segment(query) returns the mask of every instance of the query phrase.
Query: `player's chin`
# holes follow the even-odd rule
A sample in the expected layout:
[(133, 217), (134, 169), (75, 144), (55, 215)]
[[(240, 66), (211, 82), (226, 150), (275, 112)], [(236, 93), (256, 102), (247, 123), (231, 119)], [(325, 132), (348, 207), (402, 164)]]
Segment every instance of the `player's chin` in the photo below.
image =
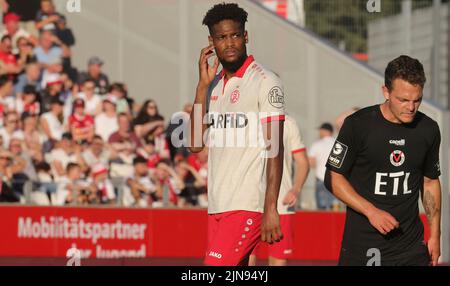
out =
[(401, 122), (404, 123), (410, 123), (414, 120), (415, 116), (415, 114), (403, 114), (401, 117)]

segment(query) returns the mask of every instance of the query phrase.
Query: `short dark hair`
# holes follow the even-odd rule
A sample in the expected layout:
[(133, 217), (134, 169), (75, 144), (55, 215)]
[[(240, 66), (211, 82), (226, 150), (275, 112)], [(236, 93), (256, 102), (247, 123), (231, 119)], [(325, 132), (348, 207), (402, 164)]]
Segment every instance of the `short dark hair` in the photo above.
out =
[(143, 164), (147, 164), (147, 159), (145, 159), (145, 158), (141, 156), (138, 156), (134, 158), (133, 161), (133, 165), (136, 165), (141, 163)]
[(247, 22), (247, 18), (248, 14), (245, 10), (240, 7), (235, 3), (221, 3), (213, 6), (206, 14), (203, 19), (202, 23), (208, 27), (210, 34), (212, 34), (214, 25), (224, 20), (232, 20), (236, 22), (240, 23), (242, 29), (245, 30), (245, 22)]
[(14, 81), (8, 76), (10, 75), (4, 74), (6, 75), (1, 75), (0, 78), (0, 87), (2, 87), (8, 83)]
[(422, 88), (425, 86), (426, 79), (423, 66), (419, 60), (410, 57), (405, 55), (401, 55), (395, 59), (390, 62), (387, 66), (385, 72), (385, 85), (391, 92), (393, 88), (393, 83), (395, 79), (400, 79), (404, 80), (413, 85), (418, 85)]
[(79, 167), (81, 167), (76, 163), (71, 163), (73, 162), (69, 163), (68, 164), (66, 168), (66, 173), (68, 173), (73, 169)]
[(11, 36), (9, 35), (3, 35), (5, 36), (1, 37), (1, 41), (0, 42), (2, 43), (6, 40), (8, 40), (6, 39), (12, 40)]

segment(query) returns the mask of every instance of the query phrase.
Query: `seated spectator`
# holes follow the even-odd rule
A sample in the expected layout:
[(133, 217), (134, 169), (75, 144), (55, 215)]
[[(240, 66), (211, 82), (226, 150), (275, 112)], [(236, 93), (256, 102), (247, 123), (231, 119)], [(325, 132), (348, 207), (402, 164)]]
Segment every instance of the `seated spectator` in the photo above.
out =
[(165, 159), (170, 159), (170, 153), (168, 141), (164, 132), (164, 127), (160, 125), (159, 125), (152, 131), (147, 136), (147, 137), (153, 139), (155, 144), (155, 151), (159, 154), (160, 158)]
[(33, 51), (38, 61), (44, 68), (50, 63), (56, 59), (60, 59), (66, 56), (70, 55), (70, 49), (66, 46), (50, 31), (43, 31), (40, 35), (39, 40), (39, 44), (35, 47)]
[(179, 199), (181, 192), (185, 187), (183, 180), (181, 179), (172, 167), (170, 167), (170, 161), (167, 160), (158, 162), (157, 167), (155, 171), (155, 177), (156, 183), (161, 185), (162, 189), (168, 191), (170, 205), (184, 207), (184, 201)]
[(52, 102), (58, 100), (62, 101), (63, 82), (62, 81), (60, 76), (55, 74), (54, 74), (50, 77), (48, 77), (46, 82), (45, 89), (41, 91), (40, 98), (40, 104), (41, 112), (44, 113), (50, 111)]
[(52, 202), (53, 205), (63, 205), (75, 203), (84, 204), (90, 200), (95, 199), (95, 195), (90, 188), (89, 183), (82, 179), (82, 173), (81, 169), (79, 165), (75, 163), (68, 163), (66, 169), (66, 175), (62, 177), (59, 181), (57, 185), (57, 189), (56, 193)]
[(17, 14), (20, 18), (20, 23), (23, 28), (28, 32), (34, 36), (37, 36), (37, 30), (35, 27), (35, 21), (36, 15), (40, 7), (40, 0), (0, 0), (1, 7), (3, 8), (3, 14), (10, 13)]
[(147, 136), (149, 132), (153, 131), (156, 127), (160, 126), (164, 127), (165, 123), (164, 122), (164, 118), (159, 114), (158, 109), (156, 103), (152, 100), (148, 100), (144, 102), (144, 103), (139, 112), (137, 116), (132, 123), (134, 131), (139, 138), (143, 138)]
[(67, 23), (65, 15), (61, 15), (60, 14), (59, 19), (56, 23), (57, 27), (56, 31), (56, 35), (66, 46), (70, 47), (74, 45), (75, 43), (75, 38), (71, 29), (67, 27)]
[(17, 63), (17, 60), (15, 56), (12, 51), (12, 41), (10, 36), (6, 35), (1, 38), (0, 45), (0, 74), (2, 75), (4, 74), (12, 76), (17, 74), (20, 73), (21, 69)]
[(66, 168), (69, 163), (77, 163), (80, 167), (83, 172), (85, 172), (85, 163), (82, 157), (80, 150), (76, 148), (74, 144), (73, 139), (70, 133), (64, 133), (61, 140), (57, 143), (57, 148), (53, 149), (47, 157), (46, 161), (50, 163), (52, 170), (53, 176), (55, 181), (58, 182), (60, 178), (66, 175)]
[(22, 74), (18, 76), (17, 81), (14, 86), (14, 93), (16, 97), (21, 95), (21, 93), (23, 93), (25, 86), (29, 85), (33, 85), (34, 86), (36, 91), (39, 92), (41, 91), (40, 70), (40, 66), (36, 63), (30, 63), (26, 65), (25, 69), (25, 73)]
[(0, 135), (2, 136), (3, 142), (3, 148), (7, 149), (9, 146), (10, 140), (13, 138), (18, 138), (23, 140), (24, 136), (23, 132), (20, 128), (19, 116), (17, 112), (13, 111), (9, 111), (5, 116), (5, 119), (4, 126), (0, 128)]
[(155, 141), (151, 139), (147, 138), (145, 138), (143, 146), (137, 149), (137, 155), (142, 157), (146, 159), (147, 161), (147, 165), (149, 169), (150, 173), (153, 173), (156, 168), (157, 164), (161, 159), (161, 158), (155, 147)]
[(88, 181), (91, 185), (91, 189), (96, 195), (96, 199), (90, 201), (90, 203), (111, 204), (115, 204), (116, 196), (113, 184), (108, 178), (108, 170), (103, 164), (97, 164), (92, 167), (91, 173), (91, 177)]
[(40, 9), (37, 13), (36, 15), (35, 22), (36, 27), (41, 33), (43, 30), (54, 31), (57, 29), (57, 23), (60, 19), (61, 15), (56, 10), (52, 0), (41, 0)]
[(63, 71), (62, 60), (61, 58), (54, 58), (52, 59), (51, 59), (43, 70), (42, 72), (41, 87), (43, 90), (48, 84), (48, 82), (52, 82), (56, 77), (60, 83), (63, 84), (63, 83), (61, 79), (61, 75)]
[(131, 112), (129, 104), (126, 98), (126, 91), (124, 85), (120, 83), (114, 83), (110, 86), (109, 91), (109, 95), (110, 95), (116, 99), (116, 112), (119, 113), (125, 113), (131, 116)]
[(84, 102), (81, 98), (77, 98), (73, 103), (73, 110), (71, 115), (69, 118), (69, 130), (72, 135), (75, 142), (79, 143), (83, 141), (91, 142), (93, 138), (94, 134), (94, 119), (90, 115), (85, 113), (85, 106)]
[(85, 104), (85, 112), (91, 116), (95, 116), (102, 112), (102, 101), (100, 96), (94, 92), (95, 88), (95, 84), (93, 80), (89, 79), (88, 79), (83, 82), (81, 90), (81, 91), (83, 91), (78, 94), (78, 98), (80, 98), (84, 100)]
[(49, 147), (44, 148), (47, 152), (57, 141), (61, 140), (64, 129), (62, 124), (62, 120), (63, 102), (57, 97), (53, 97), (51, 102), (50, 111), (42, 114), (40, 121), (42, 129), (46, 137), (47, 144)]
[(110, 95), (103, 97), (103, 112), (99, 114), (95, 117), (95, 126), (96, 134), (100, 135), (104, 141), (107, 141), (112, 134), (118, 130), (118, 126), (116, 108), (116, 99)]
[(133, 160), (134, 174), (130, 178), (126, 179), (126, 188), (124, 188), (124, 193), (123, 202), (125, 206), (150, 207), (148, 206), (158, 207), (162, 206), (161, 202), (163, 193), (161, 186), (153, 181), (150, 177), (146, 159), (138, 156)]
[(181, 205), (187, 205), (196, 206), (207, 207), (206, 185), (206, 181), (203, 176), (198, 173), (196, 169), (191, 166), (184, 160), (181, 160), (177, 162), (176, 161), (175, 170), (179, 178), (183, 180), (184, 186), (179, 195), (181, 201)]
[(37, 39), (29, 33), (20, 27), (20, 17), (16, 14), (11, 12), (4, 15), (3, 20), (5, 28), (0, 34), (0, 38), (6, 35), (10, 36), (12, 41), (13, 53), (18, 53), (18, 49), (17, 42), (20, 37), (24, 38), (30, 42), (34, 45), (38, 44), (37, 43)]
[(36, 162), (43, 162), (43, 156), (42, 147), (45, 140), (45, 136), (38, 131), (38, 116), (35, 114), (24, 112), (21, 117), (23, 129), (24, 137), (24, 141), (25, 147), (28, 151), (32, 159)]
[(11, 183), (13, 171), (11, 164), (13, 157), (11, 153), (5, 150), (0, 149), (0, 182), (1, 186), (0, 198), (0, 202), (19, 202), (21, 199), (20, 194), (14, 192)]
[(109, 145), (105, 145), (103, 140), (101, 136), (95, 135), (88, 149), (83, 152), (83, 158), (87, 166), (90, 168), (97, 164), (101, 164), (108, 167), (110, 159), (114, 159), (116, 155), (112, 150), (112, 149)]
[(27, 85), (24, 89), (22, 93), (20, 93), (16, 98), (15, 109), (20, 115), (24, 112), (26, 112), (30, 114), (39, 115), (40, 113), (40, 104), (38, 98), (38, 93), (33, 85)]
[(25, 38), (24, 37), (20, 37), (17, 41), (16, 45), (18, 46), (18, 51), (15, 55), (17, 62), (18, 65), (21, 69), (20, 75), (23, 74), (23, 70), (25, 69), (27, 64), (33, 63), (37, 62), (37, 59), (33, 52), (34, 48), (34, 45)]
[(110, 137), (108, 141), (122, 162), (130, 164), (134, 157), (134, 153), (136, 149), (142, 146), (140, 140), (135, 133), (130, 130), (130, 123), (127, 115), (122, 113), (118, 115), (118, 124), (119, 128), (117, 132), (113, 133)]
[(99, 57), (95, 56), (89, 59), (88, 64), (87, 71), (80, 73), (78, 81), (81, 85), (83, 83), (89, 79), (94, 82), (95, 90), (96, 94), (104, 95), (108, 92), (109, 84), (108, 76), (102, 72), (101, 68), (104, 63)]
[(15, 101), (13, 95), (13, 82), (11, 78), (5, 75), (1, 76), (0, 77), (0, 126), (3, 126), (4, 122), (4, 117), (7, 112), (11, 110), (11, 111), (14, 110)]
[(13, 155), (12, 164), (15, 168), (15, 172), (13, 176), (12, 184), (13, 190), (17, 191), (23, 195), (23, 189), (26, 181), (30, 180), (35, 181), (37, 180), (37, 175), (30, 155), (27, 150), (23, 148), (24, 142), (22, 139), (16, 138), (11, 138), (8, 151)]

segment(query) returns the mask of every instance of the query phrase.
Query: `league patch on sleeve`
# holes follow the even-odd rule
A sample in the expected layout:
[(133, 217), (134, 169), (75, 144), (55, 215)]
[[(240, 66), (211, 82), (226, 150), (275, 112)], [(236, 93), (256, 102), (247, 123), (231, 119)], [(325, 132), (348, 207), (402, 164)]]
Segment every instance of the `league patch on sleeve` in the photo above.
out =
[(284, 94), (281, 88), (277, 86), (275, 86), (271, 88), (268, 94), (268, 100), (271, 105), (276, 108), (282, 108), (284, 105)]
[(336, 167), (337, 168), (341, 168), (345, 158), (348, 148), (348, 146), (338, 141), (336, 141), (332, 149), (328, 159), (328, 163), (332, 166)]

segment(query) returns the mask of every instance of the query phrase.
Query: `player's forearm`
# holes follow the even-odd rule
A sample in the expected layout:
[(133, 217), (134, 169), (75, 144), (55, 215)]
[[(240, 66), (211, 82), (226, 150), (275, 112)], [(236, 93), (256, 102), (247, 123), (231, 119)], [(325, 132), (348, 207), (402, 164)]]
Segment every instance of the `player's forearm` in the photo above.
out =
[(430, 237), (439, 238), (441, 233), (440, 227), (441, 219), (441, 189), (439, 180), (429, 180), (425, 179), (423, 195), (422, 199), (425, 212), (427, 216), (428, 222), (430, 229)]
[(278, 155), (272, 158), (266, 159), (268, 160), (267, 165), (267, 187), (265, 197), (264, 208), (264, 212), (269, 211), (277, 210), (277, 205), (282, 176), (283, 170), (283, 146), (281, 146), (280, 150)]
[(206, 129), (206, 125), (203, 121), (206, 111), (206, 100), (207, 94), (209, 87), (199, 83), (196, 90), (196, 95), (194, 103), (190, 117), (190, 121), (189, 148), (191, 152), (199, 152), (204, 148), (203, 136)]
[(309, 166), (308, 161), (304, 155), (305, 159), (301, 159), (297, 161), (296, 162), (296, 176), (295, 174), (293, 189), (298, 193), (300, 192), (306, 180), (309, 173)]
[(375, 209), (374, 205), (359, 195), (347, 179), (342, 175), (331, 171), (330, 174), (331, 178), (331, 182), (332, 192), (334, 196), (343, 202), (354, 210), (368, 217), (369, 217), (370, 213)]

